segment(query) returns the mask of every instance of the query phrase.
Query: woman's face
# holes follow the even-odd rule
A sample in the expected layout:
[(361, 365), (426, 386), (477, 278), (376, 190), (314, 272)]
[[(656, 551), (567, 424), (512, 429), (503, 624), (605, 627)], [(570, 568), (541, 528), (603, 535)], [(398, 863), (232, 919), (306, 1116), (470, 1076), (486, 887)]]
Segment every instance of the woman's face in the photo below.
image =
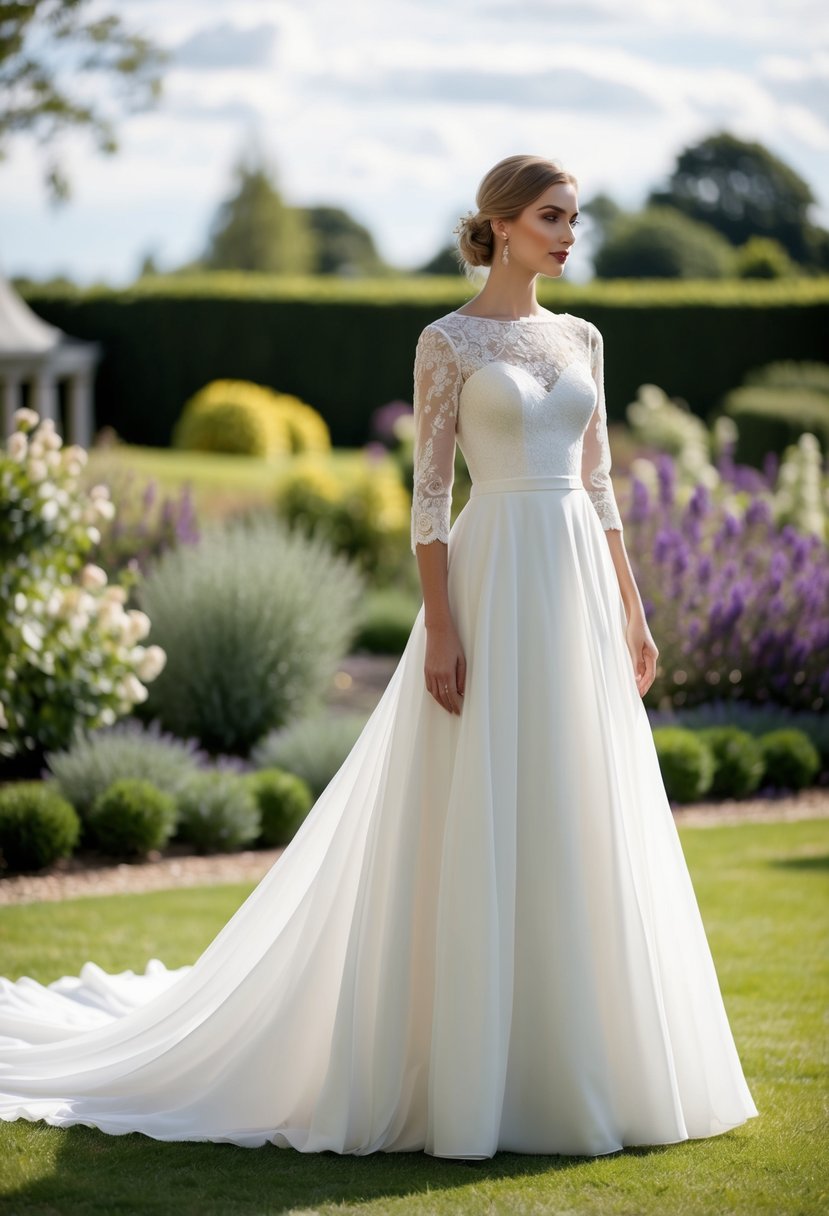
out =
[[(562, 276), (568, 254), (575, 240), (574, 226), (578, 221), (578, 201), (575, 187), (568, 183), (556, 183), (546, 190), (513, 220), (494, 220), (495, 232), (502, 237), (507, 234), (509, 241), (509, 267), (522, 268), (534, 274), (541, 274), (556, 278)], [(503, 242), (503, 238), (496, 247), (495, 263), (499, 265)]]

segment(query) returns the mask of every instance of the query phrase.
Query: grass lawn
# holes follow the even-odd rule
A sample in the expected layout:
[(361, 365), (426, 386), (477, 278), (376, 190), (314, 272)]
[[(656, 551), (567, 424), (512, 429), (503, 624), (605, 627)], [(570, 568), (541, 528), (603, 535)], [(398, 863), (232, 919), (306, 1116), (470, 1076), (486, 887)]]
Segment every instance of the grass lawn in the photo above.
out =
[[(108, 1136), (86, 1127), (63, 1129), (28, 1123), (0, 1124), (0, 1212), (30, 1216), (130, 1213), (239, 1216), (267, 1213), (465, 1213), (657, 1216), (810, 1214), (829, 1210), (826, 1116), (827, 901), (826, 870), (829, 863), (829, 821), (813, 821), (680, 830), (739, 1051), (760, 1116), (722, 1136), (591, 1159), (501, 1153), (482, 1163), (445, 1162), (417, 1153), (360, 1157), (301, 1153), (268, 1145), (254, 1150), (225, 1145), (160, 1143), (140, 1135)], [(26, 973), (45, 982), (76, 970), (90, 957), (109, 970), (141, 969), (153, 954), (172, 966), (192, 961), (249, 892), (250, 886), (218, 887), (8, 907), (0, 911), (0, 973), (13, 977)]]
[[(91, 448), (84, 476), (90, 485), (103, 478), (109, 469), (134, 471), (137, 484), (142, 486), (152, 479), (156, 479), (160, 492), (176, 494), (185, 483), (190, 485), (198, 515), (203, 518), (221, 516), (229, 511), (270, 503), (278, 476), (291, 465), (291, 457), (269, 460), (251, 456), (192, 451), (124, 444)], [(365, 459), (359, 449), (334, 448), (328, 456), (333, 466), (346, 468)]]

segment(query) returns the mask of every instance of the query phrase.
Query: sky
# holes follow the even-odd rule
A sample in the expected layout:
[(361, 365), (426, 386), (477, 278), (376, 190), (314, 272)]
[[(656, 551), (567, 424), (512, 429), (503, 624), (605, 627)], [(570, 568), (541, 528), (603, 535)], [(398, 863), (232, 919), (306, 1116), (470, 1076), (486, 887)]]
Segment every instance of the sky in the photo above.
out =
[[(682, 149), (719, 130), (762, 143), (805, 178), (817, 198), (812, 220), (829, 227), (829, 5), (819, 0), (577, 0), (208, 0), (91, 0), (90, 14), (118, 13), (127, 27), (152, 39), (169, 51), (162, 100), (153, 109), (117, 118), (120, 152), (101, 157), (88, 133), (74, 131), (63, 143), (63, 163), (72, 180), (73, 198), (61, 210), (50, 206), (42, 182), (43, 154), (31, 137), (17, 135), (0, 165), (0, 269), (4, 274), (128, 284), (146, 254), (163, 270), (200, 255), (217, 207), (232, 189), (234, 163), (250, 148), (262, 150), (289, 205), (340, 205), (371, 230), (382, 257), (404, 270), (423, 264), (448, 241), (459, 216), (475, 206), (475, 191), (486, 170), (507, 154), (530, 153), (554, 158), (578, 178), (580, 203), (603, 191), (625, 208), (637, 209), (651, 189), (665, 185)], [(574, 249), (567, 277), (589, 279), (589, 224), (587, 242)], [(112, 106), (100, 82), (81, 83)]]

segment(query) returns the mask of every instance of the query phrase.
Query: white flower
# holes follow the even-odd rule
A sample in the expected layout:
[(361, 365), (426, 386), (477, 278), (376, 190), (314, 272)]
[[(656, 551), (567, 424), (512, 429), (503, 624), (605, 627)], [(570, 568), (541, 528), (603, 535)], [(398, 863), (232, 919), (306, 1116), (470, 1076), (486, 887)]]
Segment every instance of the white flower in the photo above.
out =
[(4, 729), (8, 729), (8, 722), (2, 702), (0, 702), (0, 728)]
[(102, 598), (98, 611), (98, 620), (101, 627), (106, 630), (110, 629), (121, 632), (129, 625), (128, 619), (122, 608), (120, 603), (113, 600)]
[(110, 584), (103, 593), (102, 599), (118, 602), (120, 604), (125, 603), (127, 598), (127, 589), (121, 585), (115, 584)]
[(41, 518), (47, 522), (55, 520), (59, 514), (59, 504), (53, 499), (48, 499), (43, 505), (40, 512)]
[(95, 544), (99, 543), (101, 538), (101, 533), (95, 526), (90, 526), (86, 528), (86, 532), (89, 539)]
[(121, 684), (121, 688), (124, 698), (134, 703), (142, 702), (148, 698), (148, 691), (135, 675), (131, 673), (125, 676)]
[(63, 605), (64, 597), (64, 593), (58, 588), (52, 590), (46, 604), (45, 608), (47, 616), (54, 617), (58, 616)]
[(22, 614), (26, 610), (27, 604), (27, 598), (23, 592), (17, 592), (14, 597), (14, 601), (13, 601), (15, 610), (18, 614)]
[(110, 488), (104, 483), (98, 483), (89, 489), (89, 497), (94, 500), (101, 499), (110, 499)]
[(81, 572), (80, 579), (81, 585), (88, 590), (98, 590), (106, 586), (108, 581), (105, 571), (100, 567), (91, 563), (87, 563), (83, 568)]
[(39, 419), (39, 415), (32, 409), (23, 407), (18, 409), (14, 412), (12, 417), (13, 425), (18, 429), (23, 431), (30, 430), (37, 426)]
[(95, 505), (98, 513), (102, 518), (110, 520), (114, 518), (116, 511), (115, 504), (109, 500), (100, 498), (95, 500)]
[(146, 650), (137, 667), (137, 675), (144, 682), (150, 682), (158, 676), (166, 664), (166, 653), (159, 645), (150, 645)]
[(106, 707), (101, 712), (99, 716), (100, 723), (105, 726), (110, 726), (114, 724), (117, 716), (111, 707)]
[(50, 450), (45, 453), (44, 461), (50, 469), (56, 470), (62, 466), (62, 459), (60, 453), (54, 450)]
[(70, 629), (75, 636), (80, 636), (88, 627), (90, 622), (90, 618), (87, 612), (79, 611), (72, 614), (68, 622)]
[(40, 459), (32, 459), (29, 464), (29, 475), (33, 481), (44, 481), (48, 475), (48, 468), (45, 462)]
[(9, 456), (14, 460), (18, 462), (23, 462), (26, 457), (28, 449), (28, 441), (26, 435), (20, 431), (15, 431), (9, 437), (6, 445)]
[(40, 633), (28, 622), (22, 626), (21, 632), (21, 636), (24, 642), (30, 649), (38, 651), (42, 648), (42, 639)]
[(126, 645), (132, 645), (149, 634), (151, 626), (150, 618), (143, 612), (137, 609), (131, 609), (126, 613), (127, 619), (127, 625), (124, 632), (124, 641)]
[(73, 444), (63, 448), (63, 455), (65, 460), (70, 461), (75, 461), (82, 465), (86, 465), (88, 458), (88, 453), (81, 445)]

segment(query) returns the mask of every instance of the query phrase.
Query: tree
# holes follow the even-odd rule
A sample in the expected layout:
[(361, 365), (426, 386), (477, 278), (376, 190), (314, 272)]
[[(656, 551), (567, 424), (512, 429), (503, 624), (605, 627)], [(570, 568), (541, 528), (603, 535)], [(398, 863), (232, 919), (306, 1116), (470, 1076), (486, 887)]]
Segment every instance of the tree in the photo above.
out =
[(742, 141), (726, 132), (720, 132), (683, 151), (678, 158), (666, 189), (651, 191), (647, 202), (654, 205), (670, 205), (692, 219), (709, 224), (736, 246), (743, 245), (751, 236), (763, 236), (777, 240), (795, 261), (812, 266), (826, 266), (826, 233), (811, 223), (807, 212), (816, 201), (810, 187), (796, 172), (759, 143)]
[(255, 164), (242, 158), (235, 167), (236, 191), (219, 207), (210, 228), (207, 248), (201, 261), (206, 269), (233, 269), (281, 274), (312, 273), (316, 254), (314, 237), (303, 211), (285, 204), (275, 182), (273, 172), (261, 163)]
[(340, 208), (320, 205), (306, 209), (306, 217), (315, 240), (316, 250), (314, 274), (360, 275), (383, 274), (391, 270), (377, 252), (371, 233), (344, 210)]
[(29, 0), (2, 4), (0, 11), (0, 162), (7, 157), (10, 143), (16, 134), (31, 133), (46, 150), (44, 184), (51, 203), (64, 203), (71, 195), (71, 184), (62, 166), (58, 145), (67, 128), (88, 127), (101, 153), (109, 156), (118, 150), (113, 111), (100, 98), (100, 92), (85, 87), (92, 74), (104, 74), (114, 84), (118, 104), (132, 114), (155, 103), (161, 94), (160, 68), (169, 55), (141, 35), (126, 31), (119, 16), (88, 18), (84, 12), (91, 0)]
[(595, 274), (600, 278), (719, 278), (728, 276), (732, 271), (734, 252), (727, 240), (709, 226), (690, 219), (671, 207), (654, 205), (638, 213), (624, 214), (615, 220), (594, 258)]

